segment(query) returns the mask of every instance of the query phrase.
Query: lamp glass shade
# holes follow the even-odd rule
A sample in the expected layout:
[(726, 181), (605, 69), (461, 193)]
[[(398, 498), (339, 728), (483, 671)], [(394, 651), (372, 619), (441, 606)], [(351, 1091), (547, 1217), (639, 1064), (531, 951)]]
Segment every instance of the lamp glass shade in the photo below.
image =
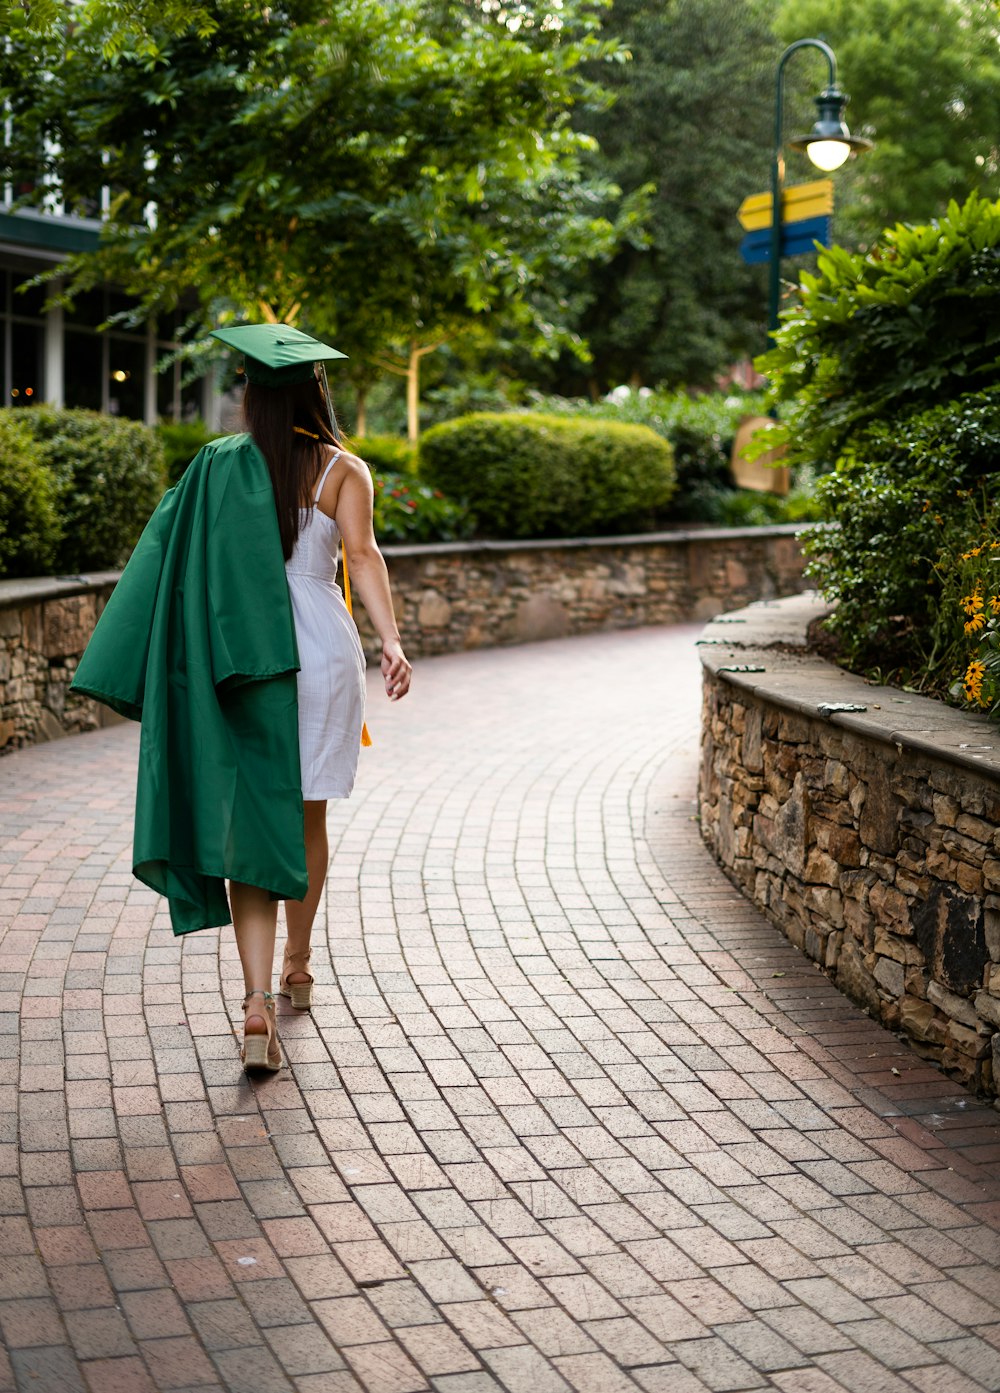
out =
[(841, 167), (851, 155), (851, 145), (846, 141), (838, 139), (810, 140), (806, 146), (805, 152), (812, 163), (819, 169), (825, 172), (831, 172)]
[(852, 153), (861, 153), (872, 148), (872, 142), (864, 137), (853, 136), (843, 118), (848, 99), (837, 87), (828, 87), (816, 98), (817, 118), (809, 134), (794, 138), (789, 142), (790, 148), (806, 153), (811, 162), (819, 169), (830, 172), (842, 166)]

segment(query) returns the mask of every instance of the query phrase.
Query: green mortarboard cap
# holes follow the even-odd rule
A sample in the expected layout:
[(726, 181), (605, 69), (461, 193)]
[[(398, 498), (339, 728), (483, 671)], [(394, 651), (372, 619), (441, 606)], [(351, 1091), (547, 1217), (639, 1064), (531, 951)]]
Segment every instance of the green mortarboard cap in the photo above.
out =
[(312, 374), (315, 362), (344, 358), (348, 356), (295, 328), (279, 324), (255, 324), (211, 331), (211, 336), (244, 354), (246, 378), (255, 384), (275, 388), (295, 385), (307, 381)]

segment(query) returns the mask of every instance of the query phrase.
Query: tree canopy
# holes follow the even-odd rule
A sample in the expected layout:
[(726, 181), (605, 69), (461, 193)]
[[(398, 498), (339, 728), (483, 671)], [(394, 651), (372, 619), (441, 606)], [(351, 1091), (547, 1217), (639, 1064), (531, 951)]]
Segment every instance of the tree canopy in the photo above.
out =
[[(781, 0), (774, 17), (775, 33), (786, 43), (807, 35), (826, 38), (838, 56), (840, 85), (851, 95), (847, 116), (852, 132), (873, 138), (874, 149), (836, 174), (835, 238), (850, 246), (869, 246), (884, 228), (900, 221), (918, 223), (943, 215), (952, 198), (962, 203), (970, 192), (993, 193), (1000, 164), (1000, 11), (991, 0), (792, 0)], [(796, 67), (814, 72), (817, 91), (826, 81), (823, 60), (804, 53), (796, 58)], [(803, 156), (790, 170), (809, 170)]]
[(126, 37), (112, 59), (103, 57), (104, 19), (84, 5), (59, 52), (14, 39), (4, 60), (4, 84), (15, 115), (12, 160), (17, 183), (59, 182), (69, 205), (95, 182), (95, 151), (104, 151), (103, 181), (116, 193), (101, 248), (70, 263), (67, 295), (105, 279), (137, 297), (140, 315), (173, 314), (194, 286), (205, 323), (221, 310), (292, 321), (302, 313), (316, 333), (334, 335), (362, 376), (394, 345), (410, 360), (478, 315), (512, 319), (541, 348), (573, 337), (552, 313), (560, 307), (530, 294), (563, 264), (603, 252), (614, 236), (611, 222), (582, 181), (579, 155), (588, 142), (568, 122), (569, 109), (588, 88), (579, 69), (604, 51), (587, 2), (526, 5), (515, 28), (460, 0), (340, 0), (334, 13), (318, 0), (289, 0), (281, 9), (258, 9), (223, 0), (213, 5), (211, 38), (199, 28), (153, 30), (153, 49)]
[[(653, 186), (649, 223), (623, 244), (612, 261), (586, 268), (579, 328), (595, 358), (587, 374), (599, 391), (630, 380), (646, 383), (705, 383), (724, 365), (761, 345), (765, 297), (760, 269), (746, 267), (737, 252), (742, 233), (735, 214), (744, 197), (768, 187), (774, 41), (767, 20), (767, 5), (747, 0), (615, 0), (605, 25), (628, 49), (632, 61), (614, 66), (604, 80), (616, 98), (610, 109), (582, 112), (577, 121), (600, 144), (595, 163), (602, 176), (629, 194)], [(563, 387), (580, 387), (584, 374), (568, 362)]]
[[(764, 346), (765, 273), (740, 261), (737, 206), (768, 187), (776, 65), (784, 44), (805, 36), (826, 38), (836, 49), (853, 129), (875, 137), (875, 150), (836, 173), (834, 238), (851, 246), (868, 246), (886, 224), (940, 217), (951, 199), (994, 187), (1000, 163), (1000, 20), (993, 0), (503, 0), (207, 0), (0, 0), (0, 17), (8, 36), (0, 60), (0, 93), (11, 119), (5, 176), (31, 201), (61, 195), (69, 208), (94, 209), (102, 182), (113, 194), (101, 250), (68, 266), (67, 294), (107, 281), (135, 296), (136, 315), (188, 321), (191, 332), (225, 315), (292, 317), (345, 349), (360, 394), (386, 368), (407, 374), (412, 399), (420, 362), (438, 343), (453, 343), (452, 364), (504, 367), (533, 383), (568, 392), (603, 391), (620, 383), (707, 385), (723, 367)], [(811, 97), (827, 79), (821, 59), (806, 49), (789, 68), (786, 137), (811, 119)], [(804, 157), (788, 154), (788, 182), (816, 177)]]

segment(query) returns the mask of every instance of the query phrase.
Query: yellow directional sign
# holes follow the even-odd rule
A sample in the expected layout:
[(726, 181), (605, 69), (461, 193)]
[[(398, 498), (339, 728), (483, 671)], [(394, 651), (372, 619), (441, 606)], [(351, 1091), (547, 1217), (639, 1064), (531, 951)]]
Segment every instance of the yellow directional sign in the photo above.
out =
[[(782, 223), (788, 223), (833, 214), (833, 180), (823, 179), (787, 188), (783, 191), (782, 206)], [(745, 198), (738, 211), (738, 218), (741, 225), (747, 232), (771, 227), (771, 218), (772, 194), (763, 193)]]

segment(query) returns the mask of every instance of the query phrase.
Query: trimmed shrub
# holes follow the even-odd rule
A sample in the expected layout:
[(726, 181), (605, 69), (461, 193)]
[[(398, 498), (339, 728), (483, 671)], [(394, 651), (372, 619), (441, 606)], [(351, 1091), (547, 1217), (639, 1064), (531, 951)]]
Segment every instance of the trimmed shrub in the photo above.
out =
[(163, 448), (168, 485), (172, 487), (178, 482), (188, 465), (203, 447), (220, 434), (210, 431), (204, 421), (198, 419), (193, 421), (180, 423), (162, 422), (155, 427), (155, 433)]
[(475, 413), (434, 427), (421, 438), (420, 477), (452, 497), (466, 500), (482, 535), (510, 538), (583, 535), (651, 528), (670, 500), (677, 484), (670, 445), (647, 427), (596, 420), (573, 419), (538, 413)]
[(13, 578), (46, 574), (50, 571), (60, 533), (56, 502), (56, 483), (42, 462), (39, 448), (25, 419), (36, 409), (6, 409), (0, 410), (0, 575)]
[(20, 413), (55, 484), (61, 534), (54, 565), (59, 574), (114, 567), (124, 564), (161, 496), (166, 482), (162, 447), (151, 429), (137, 422), (95, 412), (35, 406)]
[(395, 474), (412, 474), (416, 473), (417, 450), (409, 441), (400, 436), (390, 435), (370, 435), (362, 437), (349, 437), (344, 440), (346, 448), (370, 465), (373, 471)]

